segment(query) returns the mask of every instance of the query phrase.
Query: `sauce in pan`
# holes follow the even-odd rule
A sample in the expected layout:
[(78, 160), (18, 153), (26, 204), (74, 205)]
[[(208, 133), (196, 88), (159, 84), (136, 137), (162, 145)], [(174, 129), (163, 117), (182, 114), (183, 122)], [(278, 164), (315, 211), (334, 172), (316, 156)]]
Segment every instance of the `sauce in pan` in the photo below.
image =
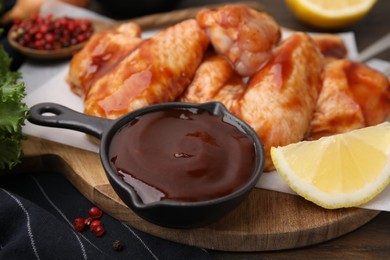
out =
[(190, 108), (188, 109), (170, 109), (149, 113), (141, 116), (128, 123), (117, 132), (113, 138), (109, 150), (110, 162), (124, 181), (134, 188), (144, 203), (165, 200), (185, 201), (189, 202), (210, 200), (224, 196), (240, 188), (253, 176), (255, 168), (255, 147), (252, 139), (234, 126), (223, 121), (222, 116), (217, 116), (203, 110)]

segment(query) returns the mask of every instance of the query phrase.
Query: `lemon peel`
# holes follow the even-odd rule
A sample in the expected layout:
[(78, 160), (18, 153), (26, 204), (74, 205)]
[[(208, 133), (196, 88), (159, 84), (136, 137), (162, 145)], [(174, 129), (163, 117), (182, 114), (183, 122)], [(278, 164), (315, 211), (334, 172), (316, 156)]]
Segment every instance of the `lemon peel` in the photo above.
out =
[(275, 168), (291, 189), (304, 198), (322, 207), (330, 209), (359, 206), (368, 202), (383, 190), (390, 182), (390, 121), (375, 126), (359, 129), (346, 133), (326, 137), (313, 141), (305, 141), (281, 147), (271, 147), (271, 155)]
[(335, 1), (331, 0), (285, 0), (287, 5), (297, 18), (311, 25), (319, 28), (328, 29), (334, 29), (344, 27), (363, 19), (369, 12), (375, 4), (377, 0), (339, 0)]

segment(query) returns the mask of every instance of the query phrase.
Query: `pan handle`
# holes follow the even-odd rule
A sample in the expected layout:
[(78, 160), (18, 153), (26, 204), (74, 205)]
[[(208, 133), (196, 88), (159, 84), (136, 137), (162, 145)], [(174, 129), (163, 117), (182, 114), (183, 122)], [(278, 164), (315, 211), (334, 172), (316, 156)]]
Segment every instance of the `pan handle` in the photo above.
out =
[(53, 103), (38, 103), (30, 108), (29, 114), (28, 121), (34, 124), (51, 127), (62, 128), (74, 130), (86, 133), (101, 139), (103, 133), (107, 131), (113, 124), (114, 120), (107, 119), (91, 116), (81, 113), (59, 104)]

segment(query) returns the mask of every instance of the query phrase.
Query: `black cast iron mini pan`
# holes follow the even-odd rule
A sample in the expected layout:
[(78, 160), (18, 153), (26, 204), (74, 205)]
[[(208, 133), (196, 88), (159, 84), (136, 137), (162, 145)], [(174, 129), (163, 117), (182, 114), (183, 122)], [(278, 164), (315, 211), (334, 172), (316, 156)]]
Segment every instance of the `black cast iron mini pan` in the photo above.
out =
[[(172, 102), (148, 106), (134, 111), (114, 120), (100, 118), (87, 115), (80, 113), (58, 104), (52, 103), (40, 103), (31, 107), (28, 120), (34, 124), (45, 126), (70, 129), (82, 132), (96, 137), (100, 139), (100, 158), (111, 185), (121, 199), (139, 216), (152, 223), (162, 226), (174, 228), (192, 228), (207, 225), (218, 220), (236, 207), (244, 200), (255, 185), (263, 171), (265, 158), (264, 153), (263, 146), (257, 135), (251, 127), (241, 120), (230, 113), (228, 111), (222, 103), (214, 102), (199, 104), (192, 104), (186, 103)], [(110, 143), (115, 134), (125, 125), (136, 118), (148, 113), (165, 109), (176, 109), (179, 108), (194, 108), (207, 111), (215, 115), (222, 116), (226, 122), (236, 127), (252, 139), (255, 149), (255, 163), (253, 175), (244, 186), (230, 194), (219, 198), (205, 201), (193, 202), (171, 201), (159, 201), (146, 204), (142, 201), (133, 188), (122, 180), (115, 169), (111, 165), (109, 159), (109, 151)]]

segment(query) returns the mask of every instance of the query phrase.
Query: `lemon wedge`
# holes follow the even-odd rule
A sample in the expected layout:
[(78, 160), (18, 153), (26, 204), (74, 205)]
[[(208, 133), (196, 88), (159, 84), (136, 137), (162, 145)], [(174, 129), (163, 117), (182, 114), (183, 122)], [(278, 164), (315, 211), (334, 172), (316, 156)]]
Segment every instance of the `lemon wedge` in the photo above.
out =
[(369, 201), (382, 191), (390, 181), (390, 121), (375, 126), (358, 129), (350, 132), (326, 137), (313, 141), (305, 141), (281, 147), (271, 147), (271, 156), (276, 169), (292, 190), (306, 199), (322, 207), (330, 209), (359, 206)]
[(315, 27), (326, 29), (332, 29), (344, 27), (360, 20), (370, 11), (376, 2), (376, 0), (285, 0), (286, 4), (297, 17), (303, 21)]

